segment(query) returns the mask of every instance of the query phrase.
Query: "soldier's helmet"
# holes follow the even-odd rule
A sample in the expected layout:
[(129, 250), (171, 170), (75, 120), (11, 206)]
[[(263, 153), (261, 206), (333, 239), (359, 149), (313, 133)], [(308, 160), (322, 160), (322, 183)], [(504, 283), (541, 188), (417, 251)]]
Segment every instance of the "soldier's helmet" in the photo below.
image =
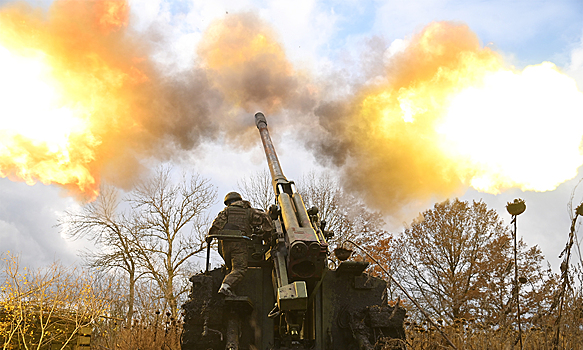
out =
[(240, 194), (236, 192), (230, 192), (225, 196), (224, 200), (224, 204), (227, 206), (231, 203), (233, 202), (242, 200), (242, 198)]

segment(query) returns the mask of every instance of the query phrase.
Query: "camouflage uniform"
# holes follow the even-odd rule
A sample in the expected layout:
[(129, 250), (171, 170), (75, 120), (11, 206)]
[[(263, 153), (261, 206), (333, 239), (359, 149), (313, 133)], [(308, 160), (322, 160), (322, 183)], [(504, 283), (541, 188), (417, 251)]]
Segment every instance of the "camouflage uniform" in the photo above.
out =
[[(272, 221), (268, 214), (260, 210), (252, 208), (248, 201), (239, 200), (233, 202), (217, 215), (208, 233), (214, 235), (221, 234), (221, 230), (228, 228), (232, 230), (234, 224), (243, 235), (250, 237), (254, 232), (254, 228), (256, 228), (256, 233), (263, 234), (271, 234), (274, 230)], [(244, 240), (219, 240), (219, 253), (223, 258), (227, 267), (231, 270), (228, 275), (224, 278), (223, 283), (228, 285), (232, 288), (243, 279), (247, 268), (247, 242)]]

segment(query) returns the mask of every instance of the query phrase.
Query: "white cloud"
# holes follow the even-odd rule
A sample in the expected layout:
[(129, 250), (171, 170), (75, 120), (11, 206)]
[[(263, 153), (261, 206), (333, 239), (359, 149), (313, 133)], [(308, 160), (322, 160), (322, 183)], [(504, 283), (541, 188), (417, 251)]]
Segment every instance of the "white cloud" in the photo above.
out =
[(268, 5), (260, 10), (261, 18), (272, 24), (276, 29), (283, 43), (290, 60), (296, 63), (309, 63), (314, 64), (322, 49), (328, 43), (335, 30), (335, 26), (339, 18), (332, 8), (321, 5), (316, 0), (303, 0), (299, 1), (270, 1)]
[(570, 63), (566, 70), (569, 75), (575, 79), (578, 85), (579, 90), (583, 91), (583, 34), (582, 34), (580, 43), (572, 50)]
[(556, 21), (558, 17), (565, 17), (568, 13), (569, 1), (558, 1), (554, 2), (529, 0), (515, 1), (496, 0), (492, 1), (466, 1), (462, 2), (450, 0), (422, 0), (420, 1), (393, 1), (383, 2), (379, 8), (375, 25), (376, 31), (390, 33), (399, 37), (409, 35), (433, 21), (459, 21), (470, 24), (472, 28), (502, 39), (509, 40), (524, 39), (534, 34), (538, 27), (547, 23)]
[(504, 0), (482, 1), (425, 0), (418, 1), (394, 1), (380, 2), (373, 32), (387, 35), (390, 40), (398, 38), (406, 38), (419, 31), (432, 21), (456, 21), (468, 24), (485, 45), (489, 45), (502, 51), (518, 53), (519, 60), (523, 65), (539, 63), (543, 60), (551, 60), (567, 43), (568, 37), (573, 34), (573, 23), (578, 23), (582, 20), (583, 3), (579, 1), (565, 0), (550, 1), (532, 0), (508, 1)]
[(390, 45), (388, 49), (385, 52), (384, 57), (385, 61), (389, 60), (391, 57), (398, 53), (402, 52), (406, 49), (409, 44), (410, 43), (406, 40), (400, 39), (395, 39)]
[(196, 57), (196, 47), (208, 25), (216, 20), (237, 12), (253, 11), (259, 14), (261, 18), (272, 25), (289, 58), (296, 66), (314, 68), (318, 63), (318, 53), (329, 41), (335, 29), (335, 25), (338, 17), (330, 7), (323, 6), (316, 0), (303, 0), (291, 2), (274, 0), (265, 2), (225, 0), (184, 2), (182, 7), (176, 7), (176, 2), (159, 0), (148, 2), (130, 0), (132, 15), (132, 27), (139, 32), (153, 31), (163, 35), (162, 40), (158, 40), (154, 57), (160, 63), (180, 69), (190, 69)]
[(57, 222), (57, 212), (62, 212), (75, 200), (62, 196), (62, 190), (54, 186), (47, 186), (40, 184), (30, 186), (20, 182), (12, 182), (5, 178), (0, 180), (0, 228), (0, 252), (10, 251), (21, 256), (22, 266), (37, 267), (47, 265), (56, 260), (60, 260), (66, 264), (71, 264), (77, 261), (77, 250), (83, 242), (71, 242), (60, 237), (58, 230), (55, 226)]

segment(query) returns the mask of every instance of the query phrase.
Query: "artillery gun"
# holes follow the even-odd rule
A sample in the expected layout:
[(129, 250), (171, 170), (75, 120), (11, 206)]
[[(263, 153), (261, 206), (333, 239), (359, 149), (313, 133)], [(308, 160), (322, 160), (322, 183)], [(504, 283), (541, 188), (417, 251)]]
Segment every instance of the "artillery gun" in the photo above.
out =
[(216, 293), (226, 273), (225, 267), (209, 271), (210, 240), (207, 238), (207, 271), (191, 277), (192, 287), (189, 299), (184, 305), (184, 328), (182, 338), (182, 350), (308, 350), (373, 350), (403, 348), (405, 310), (399, 306), (391, 307), (388, 302), (386, 281), (364, 273), (370, 263), (362, 261), (348, 261), (348, 256), (336, 255), (341, 261), (335, 270), (328, 267), (329, 250), (327, 240), (332, 234), (325, 230), (325, 223), (320, 220), (317, 207), (307, 209), (293, 181), (287, 180), (283, 173), (267, 128), (267, 122), (263, 113), (255, 113), (255, 121), (261, 137), (271, 174), (276, 202), (269, 210), (276, 232), (269, 238), (255, 237), (224, 237), (220, 239), (245, 239), (248, 247), (248, 269), (244, 278), (235, 288), (236, 297), (225, 297)]

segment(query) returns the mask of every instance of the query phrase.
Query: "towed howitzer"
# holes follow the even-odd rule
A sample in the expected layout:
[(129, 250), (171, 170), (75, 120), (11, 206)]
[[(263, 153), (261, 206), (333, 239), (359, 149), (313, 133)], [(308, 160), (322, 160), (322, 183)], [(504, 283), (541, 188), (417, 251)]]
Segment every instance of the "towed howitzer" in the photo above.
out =
[(289, 181), (284, 175), (267, 128), (266, 117), (260, 112), (255, 114), (255, 122), (260, 134), (271, 174), (276, 203), (270, 207), (269, 214), (276, 230), (270, 238), (256, 236), (246, 239), (248, 251), (248, 270), (244, 278), (235, 288), (236, 297), (219, 296), (217, 291), (226, 272), (225, 267), (212, 270), (200, 273), (189, 279), (193, 283), (189, 300), (182, 306), (185, 311), (181, 350), (211, 349), (216, 350), (286, 350), (290, 349), (347, 350), (403, 349), (405, 310), (397, 305), (393, 307), (388, 305), (387, 282), (364, 273), (370, 263), (362, 261), (350, 261), (338, 255), (340, 263), (335, 270), (328, 267), (329, 251), (326, 239), (332, 237), (319, 217), (317, 207), (307, 209), (293, 181)]

